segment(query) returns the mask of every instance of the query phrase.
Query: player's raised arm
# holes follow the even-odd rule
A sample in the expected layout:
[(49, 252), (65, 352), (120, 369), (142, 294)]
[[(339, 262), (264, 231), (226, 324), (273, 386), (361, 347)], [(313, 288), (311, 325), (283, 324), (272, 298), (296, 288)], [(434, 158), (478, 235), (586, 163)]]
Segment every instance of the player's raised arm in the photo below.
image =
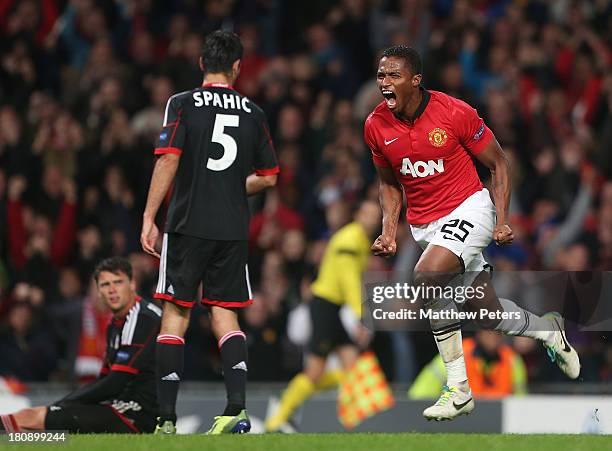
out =
[(385, 257), (394, 255), (396, 251), (396, 244), (395, 240), (399, 217), (401, 210), (403, 198), (401, 186), (395, 177), (392, 168), (388, 167), (377, 166), (375, 166), (379, 176), (379, 199), (383, 214), (382, 225), (382, 233), (375, 241), (371, 248), (375, 255)]
[(510, 227), (507, 223), (507, 214), (510, 201), (511, 189), (510, 170), (508, 160), (497, 140), (493, 137), (482, 151), (474, 156), (491, 171), (492, 177), (492, 192), (497, 214), (497, 222), (493, 234), (493, 238), (497, 244), (502, 245), (511, 244), (514, 238), (513, 233)]

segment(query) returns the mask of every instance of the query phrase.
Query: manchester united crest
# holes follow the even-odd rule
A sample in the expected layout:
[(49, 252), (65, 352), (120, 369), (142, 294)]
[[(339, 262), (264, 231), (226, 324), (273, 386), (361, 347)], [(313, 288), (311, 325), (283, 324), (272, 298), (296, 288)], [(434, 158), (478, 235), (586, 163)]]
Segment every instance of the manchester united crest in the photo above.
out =
[(446, 143), (447, 139), (447, 135), (446, 131), (437, 127), (430, 131), (428, 135), (429, 141), (433, 146), (437, 147), (441, 147)]

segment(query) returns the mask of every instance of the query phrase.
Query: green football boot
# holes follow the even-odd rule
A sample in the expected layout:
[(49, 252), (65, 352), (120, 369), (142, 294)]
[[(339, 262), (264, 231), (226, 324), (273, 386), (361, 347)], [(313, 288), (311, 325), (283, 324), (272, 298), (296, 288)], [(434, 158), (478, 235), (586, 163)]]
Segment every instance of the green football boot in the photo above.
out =
[(160, 419), (161, 418), (157, 417), (158, 423), (155, 429), (154, 434), (165, 435), (175, 435), (177, 431), (176, 432), (176, 427), (174, 423), (172, 421), (168, 420), (167, 420), (160, 424)]
[(240, 434), (249, 432), (251, 428), (251, 424), (246, 410), (243, 409), (238, 416), (216, 416), (213, 424), (206, 434), (212, 435), (227, 434)]

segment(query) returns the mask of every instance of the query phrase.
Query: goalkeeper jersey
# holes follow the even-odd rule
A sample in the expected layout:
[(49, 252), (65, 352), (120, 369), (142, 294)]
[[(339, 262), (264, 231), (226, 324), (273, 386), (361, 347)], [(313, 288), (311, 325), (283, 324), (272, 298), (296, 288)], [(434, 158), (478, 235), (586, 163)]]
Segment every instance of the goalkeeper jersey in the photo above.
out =
[(326, 249), (317, 278), (313, 283), (311, 287), (313, 294), (337, 305), (347, 304), (357, 316), (361, 318), (361, 305), (362, 301), (361, 288), (362, 273), (365, 271), (370, 253), (370, 240), (361, 224), (352, 222), (337, 231), (332, 237)]

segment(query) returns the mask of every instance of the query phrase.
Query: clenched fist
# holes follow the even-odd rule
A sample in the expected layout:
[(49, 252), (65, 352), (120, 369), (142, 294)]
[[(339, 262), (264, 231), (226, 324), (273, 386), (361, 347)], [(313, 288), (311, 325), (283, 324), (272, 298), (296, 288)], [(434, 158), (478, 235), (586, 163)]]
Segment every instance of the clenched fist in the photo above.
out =
[(371, 248), (375, 256), (386, 257), (390, 257), (396, 254), (397, 247), (395, 239), (389, 236), (384, 235), (380, 235), (374, 242)]
[(512, 230), (508, 224), (497, 224), (494, 229), (493, 234), (493, 238), (497, 245), (508, 245), (512, 243), (514, 239), (514, 236)]

